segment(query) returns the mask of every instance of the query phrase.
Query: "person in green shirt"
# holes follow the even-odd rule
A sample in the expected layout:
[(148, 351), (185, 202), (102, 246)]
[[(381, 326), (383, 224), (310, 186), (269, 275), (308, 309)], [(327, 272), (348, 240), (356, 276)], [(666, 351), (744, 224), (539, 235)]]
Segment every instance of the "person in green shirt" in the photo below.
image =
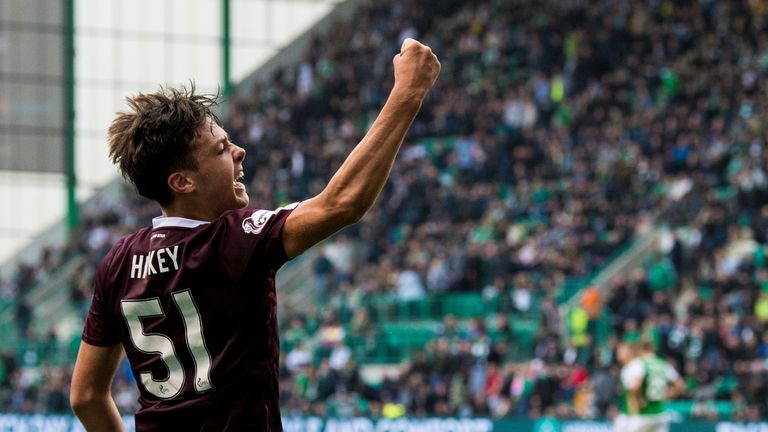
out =
[(679, 374), (669, 363), (655, 355), (652, 344), (648, 342), (640, 343), (624, 343), (619, 346), (617, 352), (617, 357), (623, 366), (621, 372), (621, 391), (620, 415), (615, 418), (613, 429), (617, 432), (669, 432), (670, 419), (664, 409), (664, 402), (682, 392), (684, 388), (684, 384)]

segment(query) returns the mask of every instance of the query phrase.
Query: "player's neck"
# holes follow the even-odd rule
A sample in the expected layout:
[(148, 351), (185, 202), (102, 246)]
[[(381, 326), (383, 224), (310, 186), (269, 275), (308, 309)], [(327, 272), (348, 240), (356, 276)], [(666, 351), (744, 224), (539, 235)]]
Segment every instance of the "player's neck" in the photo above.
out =
[(167, 206), (161, 206), (162, 213), (164, 217), (177, 217), (202, 221), (212, 221), (220, 216), (212, 212), (204, 206), (187, 202), (184, 202), (177, 200)]

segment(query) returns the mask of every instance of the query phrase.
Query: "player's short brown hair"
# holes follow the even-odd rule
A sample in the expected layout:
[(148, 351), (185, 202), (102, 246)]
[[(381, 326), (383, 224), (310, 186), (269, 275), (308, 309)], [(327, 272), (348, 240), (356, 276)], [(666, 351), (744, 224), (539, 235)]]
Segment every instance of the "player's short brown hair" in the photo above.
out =
[(109, 155), (113, 163), (117, 164), (123, 176), (133, 184), (139, 194), (156, 201), (161, 205), (169, 204), (174, 197), (167, 183), (168, 176), (175, 170), (182, 169), (196, 170), (197, 166), (193, 150), (193, 142), (198, 137), (200, 130), (209, 120), (220, 123), (211, 108), (217, 105), (217, 96), (196, 94), (193, 82), (189, 87), (171, 88), (162, 88), (154, 93), (141, 93), (125, 98), (131, 111), (118, 113), (108, 129)]

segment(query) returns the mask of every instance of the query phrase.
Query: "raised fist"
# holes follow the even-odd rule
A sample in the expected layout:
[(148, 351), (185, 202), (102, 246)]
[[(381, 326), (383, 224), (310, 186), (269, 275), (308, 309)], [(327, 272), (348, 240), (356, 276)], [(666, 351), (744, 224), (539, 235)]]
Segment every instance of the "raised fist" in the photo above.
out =
[(400, 53), (394, 57), (393, 62), (394, 68), (395, 82), (394, 89), (400, 91), (404, 91), (407, 97), (413, 97), (423, 99), (434, 84), (440, 71), (441, 66), (436, 56), (429, 47), (411, 38), (407, 38), (403, 42)]

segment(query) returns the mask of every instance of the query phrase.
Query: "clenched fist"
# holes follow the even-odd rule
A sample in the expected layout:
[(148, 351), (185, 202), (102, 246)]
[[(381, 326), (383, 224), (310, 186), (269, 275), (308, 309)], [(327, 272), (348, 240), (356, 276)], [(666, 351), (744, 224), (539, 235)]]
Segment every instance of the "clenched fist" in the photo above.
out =
[(429, 47), (413, 39), (408, 38), (403, 41), (400, 53), (393, 58), (395, 82), (394, 91), (403, 91), (407, 98), (414, 98), (423, 99), (434, 84), (440, 71), (441, 67), (440, 63), (435, 55)]

